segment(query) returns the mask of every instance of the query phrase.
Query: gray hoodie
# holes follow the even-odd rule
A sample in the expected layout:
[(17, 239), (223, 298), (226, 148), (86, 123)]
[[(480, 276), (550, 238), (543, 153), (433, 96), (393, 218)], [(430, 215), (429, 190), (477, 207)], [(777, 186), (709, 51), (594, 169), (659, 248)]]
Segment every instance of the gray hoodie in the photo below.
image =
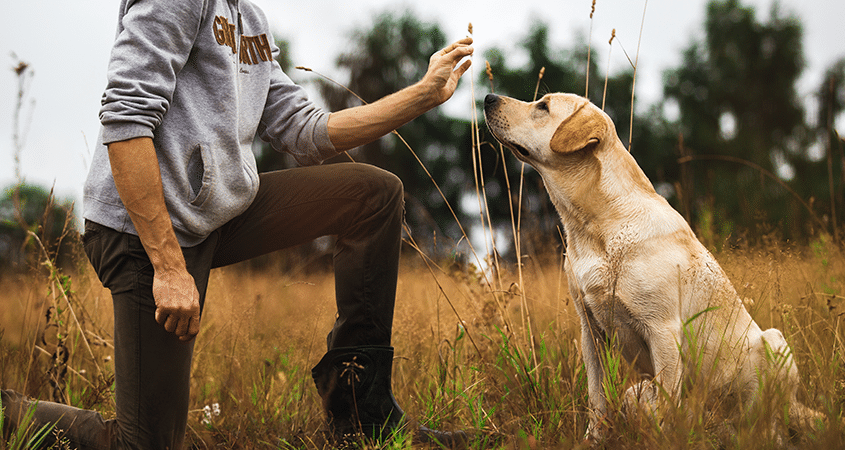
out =
[(137, 234), (116, 190), (109, 163), (107, 144), (138, 137), (153, 137), (161, 172), (166, 204), (181, 246), (192, 246), (201, 242), (214, 230), (244, 211), (255, 197), (259, 182), (252, 145), (256, 133), (277, 150), (290, 153), (301, 164), (318, 164), (337, 153), (329, 140), (327, 126), (328, 114), (309, 101), (304, 91), (289, 79), (274, 60), (278, 52), (263, 12), (247, 0), (121, 0), (117, 34), (108, 69), (108, 83), (104, 93), (100, 113), (102, 128), (84, 190), (84, 218), (123, 232)]

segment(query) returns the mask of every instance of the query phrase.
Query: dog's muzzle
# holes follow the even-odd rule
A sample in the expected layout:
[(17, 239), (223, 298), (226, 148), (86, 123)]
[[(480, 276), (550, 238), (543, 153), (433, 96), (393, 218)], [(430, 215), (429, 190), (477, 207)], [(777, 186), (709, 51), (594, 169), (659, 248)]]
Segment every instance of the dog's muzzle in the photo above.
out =
[(506, 115), (498, 113), (502, 102), (502, 97), (494, 94), (489, 94), (485, 97), (484, 104), (484, 112), (488, 128), (496, 139), (506, 146), (514, 151), (517, 157), (529, 157), (530, 155), (527, 149), (504, 138), (510, 126)]

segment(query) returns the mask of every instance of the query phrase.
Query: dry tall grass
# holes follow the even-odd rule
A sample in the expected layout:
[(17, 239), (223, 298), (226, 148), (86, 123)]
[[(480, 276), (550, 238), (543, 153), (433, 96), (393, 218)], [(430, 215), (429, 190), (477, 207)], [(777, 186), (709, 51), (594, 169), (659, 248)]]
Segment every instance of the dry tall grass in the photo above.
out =
[[(580, 445), (585, 428), (587, 401), (585, 374), (579, 353), (579, 328), (557, 254), (538, 254), (523, 259), (523, 287), (512, 267), (504, 270), (489, 284), (478, 270), (449, 260), (435, 264), (410, 251), (404, 257), (399, 282), (394, 331), (394, 390), (400, 403), (410, 415), (433, 427), (484, 429), (505, 437), (497, 443), (476, 441), (476, 448), (569, 448)], [(237, 266), (213, 271), (194, 363), (189, 439), (192, 448), (330, 448), (323, 434), (323, 416), (309, 371), (325, 351), (325, 335), (334, 320), (333, 277), (329, 271), (287, 271)], [(772, 239), (763, 245), (719, 251), (717, 256), (760, 326), (782, 329), (795, 353), (801, 374), (801, 399), (827, 417), (819, 430), (793, 438), (801, 448), (841, 448), (845, 443), (840, 417), (845, 396), (845, 350), (841, 316), (845, 311), (845, 260), (840, 249), (823, 236), (806, 246), (794, 246)], [(777, 414), (778, 399), (747, 411), (715, 409), (706, 389), (693, 389), (678, 407), (664, 413), (659, 421), (646, 416), (622, 416), (619, 401), (611, 418), (610, 441), (601, 444), (609, 448), (768, 448), (777, 446), (766, 419)], [(48, 399), (51, 391), (47, 375), (57, 326), (45, 327), (45, 312), (54, 302), (41, 273), (27, 276), (7, 276), (0, 281), (0, 327), (4, 331), (0, 347), (0, 385)], [(65, 323), (70, 368), (65, 379), (69, 403), (99, 409), (107, 417), (112, 416), (110, 348), (111, 311), (109, 296), (85, 265), (75, 276), (70, 303), (92, 345), (88, 352), (75, 325)], [(637, 377), (621, 363), (612, 377), (619, 393)], [(522, 309), (529, 308), (534, 345), (527, 341)], [(406, 448), (401, 442), (384, 448)]]
[[(483, 430), (472, 448), (531, 449), (583, 448), (588, 406), (586, 375), (580, 353), (580, 328), (562, 269), (559, 236), (542, 236), (539, 245), (516, 244), (519, 264), (495, 261), (496, 273), (484, 273), (458, 259), (434, 261), (414, 250), (414, 242), (407, 242), (398, 288), (393, 340), (395, 348), (393, 383), (396, 398), (410, 416), (433, 428)], [(620, 393), (639, 379), (616, 354), (605, 355), (610, 406), (608, 439), (593, 446), (612, 449), (689, 448), (759, 449), (784, 447), (829, 449), (845, 447), (845, 428), (841, 419), (845, 394), (845, 347), (841, 319), (845, 311), (845, 260), (842, 248), (822, 234), (806, 245), (791, 245), (773, 237), (762, 237), (759, 245), (732, 247), (714, 242), (711, 232), (707, 243), (721, 249), (715, 254), (761, 328), (777, 327), (783, 331), (792, 348), (801, 374), (800, 400), (822, 413), (825, 420), (784, 443), (776, 438), (770, 423), (785, 407), (777, 386), (764, 386), (765, 398), (755, 407), (740, 409), (710, 392), (705, 384), (693, 385), (681, 401), (653, 417), (637, 412), (623, 414)], [(188, 441), (191, 448), (267, 448), (328, 449), (323, 413), (309, 372), (325, 351), (325, 336), (334, 321), (334, 282), (330, 270), (302, 270), (283, 255), (260, 270), (246, 264), (213, 271), (194, 359)], [(70, 278), (52, 267), (34, 274), (0, 276), (0, 387), (17, 389), (44, 400), (58, 396), (72, 405), (99, 410), (107, 419), (114, 416), (110, 297), (84, 260)], [(401, 437), (378, 448), (410, 448), (410, 443)], [(512, 219), (515, 234), (520, 233), (521, 212)], [(481, 152), (477, 137), (472, 150)]]

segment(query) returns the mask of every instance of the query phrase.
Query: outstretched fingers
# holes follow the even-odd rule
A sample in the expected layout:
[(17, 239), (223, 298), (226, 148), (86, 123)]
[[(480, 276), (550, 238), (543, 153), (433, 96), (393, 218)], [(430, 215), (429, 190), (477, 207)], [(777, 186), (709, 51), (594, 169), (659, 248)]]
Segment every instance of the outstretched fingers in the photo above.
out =
[(471, 65), (471, 60), (467, 60), (460, 64), (462, 59), (471, 55), (474, 50), (471, 44), (473, 39), (468, 37), (455, 42), (432, 55), (430, 62), (428, 71), (423, 81), (427, 83), (431, 88), (431, 92), (435, 93), (436, 97), (436, 103), (441, 104), (450, 98), (456, 89), (458, 81)]
[(441, 57), (445, 57), (446, 60), (451, 62), (452, 66), (454, 67), (460, 59), (472, 55), (474, 50), (471, 45), (473, 41), (472, 38), (464, 38), (444, 48), (434, 55), (433, 54), (433, 59)]
[(472, 37), (467, 37), (453, 43), (441, 50), (441, 53), (445, 55), (455, 50), (460, 49), (465, 49), (469, 48), (471, 54), (471, 45), (473, 41)]
[(465, 61), (458, 67), (453, 71), (453, 75), (456, 79), (461, 77), (468, 70), (472, 63), (471, 59), (467, 61)]

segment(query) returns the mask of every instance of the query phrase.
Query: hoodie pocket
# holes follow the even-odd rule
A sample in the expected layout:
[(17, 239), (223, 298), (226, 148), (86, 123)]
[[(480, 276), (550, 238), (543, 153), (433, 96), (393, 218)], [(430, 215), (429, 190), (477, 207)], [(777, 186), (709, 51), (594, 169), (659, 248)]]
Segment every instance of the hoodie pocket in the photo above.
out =
[(191, 197), (190, 204), (194, 206), (200, 206), (208, 199), (211, 189), (211, 179), (210, 172), (206, 167), (211, 167), (209, 158), (210, 156), (204, 147), (198, 145), (193, 151), (189, 160), (187, 169), (187, 173)]

